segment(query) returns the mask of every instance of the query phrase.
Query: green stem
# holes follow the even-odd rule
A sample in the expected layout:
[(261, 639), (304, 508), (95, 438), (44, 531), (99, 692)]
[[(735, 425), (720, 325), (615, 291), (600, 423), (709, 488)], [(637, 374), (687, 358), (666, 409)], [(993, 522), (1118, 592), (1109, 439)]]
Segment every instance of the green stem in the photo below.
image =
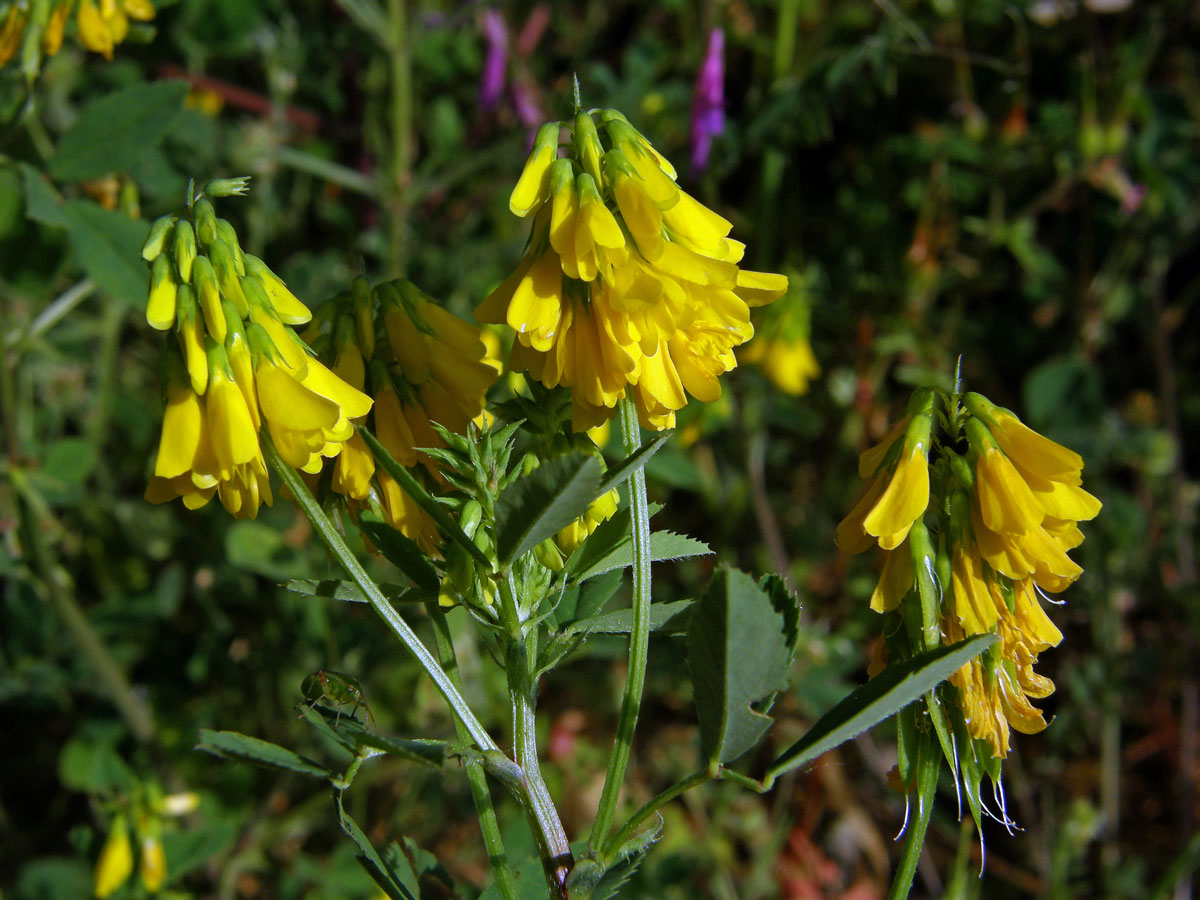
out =
[(523, 635), (522, 613), (518, 604), (510, 570), (506, 568), (499, 579), (500, 609), (501, 618), (509, 632), (505, 666), (512, 709), (514, 754), (517, 764), (523, 770), (524, 795), (521, 799), (537, 844), (548, 884), (554, 897), (566, 897), (565, 884), (573, 859), (565, 831), (541, 774), (536, 732), (536, 687), (533, 670), (535, 654), (530, 653), (530, 643), (536, 637)]
[[(509, 865), (483, 766), (469, 763), (466, 767), (468, 780), (489, 861), (494, 873), (496, 886), (503, 900), (517, 900), (515, 880)], [(426, 609), (434, 628), (435, 646), (442, 666), (455, 686), (461, 691), (462, 685), (455, 652), (446, 615), (437, 602), (428, 602)], [(456, 720), (455, 727), (459, 741), (465, 743), (469, 736), (461, 723)]]
[(641, 824), (660, 808), (693, 787), (710, 781), (714, 777), (710, 769), (705, 768), (687, 777), (661, 792), (645, 804), (635, 813), (606, 845), (604, 854), (606, 859), (612, 857), (633, 835)]
[[(597, 856), (605, 845), (614, 818), (629, 759), (643, 694), (650, 632), (651, 580), (651, 555), (649, 543), (649, 515), (644, 468), (638, 468), (629, 479), (633, 554), (633, 586), (632, 597), (633, 621), (630, 638), (627, 677), (617, 730), (595, 822), (588, 843), (589, 855)], [(636, 407), (628, 397), (620, 400), (619, 411), (626, 456), (635, 453), (642, 444)]]
[(45, 308), (26, 328), (5, 334), (5, 346), (12, 346), (34, 340), (66, 316), (95, 291), (96, 285), (91, 279), (85, 278), (65, 291)]
[(908, 897), (923, 848), (933, 805), (942, 762), (942, 755), (931, 729), (922, 733), (918, 750), (918, 755), (916, 788), (910, 800), (916, 802), (916, 812), (910, 811), (910, 816), (898, 866), (887, 900), (904, 900)]
[(486, 751), (499, 749), (445, 672), (405, 621), (397, 614), (380, 589), (368, 575), (333, 524), (326, 516), (299, 474), (283, 460), (264, 433), (261, 438), (264, 454), (330, 551), (339, 561), (375, 610), (418, 660), (471, 738), (480, 749)]

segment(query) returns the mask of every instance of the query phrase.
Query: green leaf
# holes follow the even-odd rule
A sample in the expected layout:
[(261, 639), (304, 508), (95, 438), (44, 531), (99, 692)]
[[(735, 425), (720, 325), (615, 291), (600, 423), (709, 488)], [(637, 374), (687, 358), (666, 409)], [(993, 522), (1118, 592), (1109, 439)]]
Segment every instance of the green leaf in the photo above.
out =
[(25, 209), (27, 218), (45, 225), (62, 228), (68, 227), (69, 223), (63, 211), (61, 199), (51, 184), (40, 171), (26, 163), (21, 163), (21, 170), (25, 199)]
[(577, 574), (586, 570), (621, 545), (631, 540), (629, 508), (623, 504), (610, 518), (599, 524), (570, 558), (566, 570), (571, 581), (577, 583), (582, 580)]
[(797, 595), (790, 591), (784, 579), (779, 574), (771, 573), (762, 577), (759, 581), (759, 586), (770, 598), (777, 611), (783, 616), (785, 640), (789, 649), (790, 658), (794, 658), (795, 650), (799, 640), (799, 629), (801, 604)]
[(948, 677), (961, 666), (993, 644), (996, 635), (982, 634), (953, 645), (941, 647), (889, 667), (865, 685), (857, 689), (826, 714), (798, 741), (778, 758), (767, 770), (768, 780), (814, 760), (824, 752), (852, 738), (905, 707)]
[(225, 546), (227, 559), (233, 566), (279, 581), (305, 575), (309, 567), (308, 559), (294, 547), (288, 545), (284, 536), (278, 530), (263, 522), (248, 520), (233, 522), (226, 533)]
[[(689, 618), (688, 611), (695, 605), (691, 599), (652, 604), (650, 608), (650, 631), (661, 631), (669, 633), (682, 633), (687, 630)], [(633, 609), (623, 609), (571, 623), (569, 631), (579, 634), (627, 634), (632, 631)]]
[(116, 300), (138, 307), (145, 305), (148, 289), (148, 274), (141, 260), (141, 247), (148, 233), (149, 223), (132, 219), (118, 212), (107, 210), (90, 201), (75, 199), (64, 204), (63, 214), (69, 228), (69, 241), (81, 266), (98, 286)]
[(426, 555), (417, 544), (399, 531), (384, 523), (363, 518), (360, 522), (360, 528), (386, 558), (398, 568), (419, 587), (427, 591), (437, 592), (441, 583), (436, 571)]
[(340, 727), (342, 717), (349, 723), (351, 716), (340, 717), (336, 711), (327, 717), (323, 708), (319, 709), (315, 703), (304, 702), (299, 704), (300, 716), (322, 736), (352, 754), (356, 749), (354, 740), (343, 733), (341, 728), (336, 728), (328, 722), (330, 717), (334, 718)]
[[(335, 579), (318, 580), (314, 579), (291, 579), (283, 585), (286, 591), (307, 596), (314, 596), (346, 602), (368, 602), (366, 597), (355, 583), (350, 581)], [(422, 603), (436, 598), (436, 590), (430, 591), (413, 588), (405, 588), (391, 584), (378, 584), (380, 590), (392, 604), (403, 603)]]
[(625, 481), (636, 471), (646, 465), (649, 460), (665, 443), (672, 435), (674, 431), (665, 431), (658, 434), (632, 454), (606, 470), (598, 490), (597, 496), (602, 495)]
[(555, 534), (584, 513), (590, 503), (598, 496), (603, 472), (600, 461), (596, 456), (586, 453), (572, 453), (543, 461), (537, 469), (513, 482), (498, 498), (495, 509), (497, 554), (501, 563), (506, 564), (526, 553), (543, 540)]
[(93, 896), (93, 876), (85, 862), (73, 857), (42, 856), (34, 859), (23, 865), (15, 882), (13, 894), (19, 900), (90, 900)]
[[(547, 896), (546, 882), (542, 866), (539, 859), (535, 857), (529, 857), (515, 871), (515, 889), (518, 900), (546, 900)], [(479, 895), (478, 900), (503, 900), (503, 895), (497, 886), (493, 883)]]
[(598, 614), (619, 589), (624, 579), (624, 572), (620, 569), (614, 569), (566, 591), (562, 601), (555, 610), (556, 621), (561, 624), (592, 617)]
[(383, 859), (357, 824), (342, 808), (341, 792), (335, 792), (335, 806), (339, 824), (346, 835), (350, 837), (355, 845), (355, 851), (361, 865), (391, 900), (418, 900), (417, 896), (405, 885), (401, 877), (390, 864)]
[[(684, 535), (663, 531), (650, 534), (650, 547), (652, 562), (665, 561), (711, 554), (710, 548), (704, 543)], [(625, 541), (603, 558), (598, 560), (578, 576), (579, 580), (585, 580), (613, 569), (630, 567), (633, 563), (633, 550), (631, 542)]]
[(407, 469), (398, 463), (369, 430), (359, 425), (357, 432), (367, 445), (378, 465), (384, 469), (413, 501), (434, 520), (443, 537), (458, 543), (477, 561), (487, 568), (493, 564), (447, 513), (445, 509), (416, 479)]
[(237, 732), (201, 729), (196, 748), (226, 758), (255, 764), (267, 767), (283, 769), (322, 778), (330, 778), (333, 773), (328, 769), (281, 746)]
[(79, 116), (61, 139), (49, 164), (49, 173), (58, 181), (81, 181), (120, 171), (132, 171), (140, 158), (163, 138), (183, 103), (189, 87), (184, 81), (159, 81), (134, 85), (106, 95), (91, 103)]
[(408, 739), (394, 738), (365, 731), (355, 739), (359, 746), (366, 746), (404, 759), (438, 768), (443, 766), (447, 758), (461, 753), (451, 744), (444, 741), (429, 739)]
[(731, 568), (721, 568), (692, 612), (688, 633), (688, 655), (704, 753), (709, 761), (723, 764), (735, 760), (759, 742), (773, 721), (753, 705), (770, 699), (785, 686), (791, 655), (785, 637), (786, 621), (763, 590), (746, 574)]
[(634, 836), (617, 851), (617, 860), (604, 874), (591, 892), (589, 900), (610, 900), (618, 895), (632, 877), (643, 861), (652, 845), (662, 836), (661, 818), (653, 826)]
[(81, 734), (74, 735), (64, 746), (59, 754), (58, 765), (59, 779), (70, 790), (92, 794), (124, 793), (133, 789), (137, 782), (132, 771), (120, 756), (111, 742), (101, 735)]

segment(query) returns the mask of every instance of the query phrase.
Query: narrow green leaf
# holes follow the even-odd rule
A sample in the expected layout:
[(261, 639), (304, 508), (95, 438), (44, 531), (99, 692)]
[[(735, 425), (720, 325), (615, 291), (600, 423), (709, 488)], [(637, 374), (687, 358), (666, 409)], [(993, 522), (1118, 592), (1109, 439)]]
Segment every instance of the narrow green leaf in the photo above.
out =
[(332, 771), (283, 747), (254, 737), (231, 731), (213, 731), (202, 728), (196, 748), (225, 758), (293, 771), (322, 778), (331, 777)]
[(769, 699), (785, 687), (791, 654), (784, 633), (786, 622), (767, 594), (745, 573), (724, 567), (716, 572), (708, 588), (692, 612), (688, 632), (688, 659), (691, 672), (703, 751), (709, 761), (723, 764), (735, 760), (759, 742), (773, 721), (753, 706)]
[(412, 500), (435, 521), (443, 537), (453, 541), (466, 549), (476, 561), (489, 568), (492, 563), (448, 514), (445, 509), (416, 479), (409, 471), (398, 463), (371, 432), (359, 425), (357, 432), (364, 440), (376, 461), (397, 483)]
[[(688, 611), (695, 605), (691, 599), (652, 604), (650, 611), (650, 626), (652, 631), (660, 631), (670, 633), (682, 633), (687, 630), (689, 618)], [(632, 628), (632, 609), (623, 609), (571, 623), (569, 631), (579, 634), (629, 634)]]
[(335, 806), (339, 824), (346, 835), (350, 837), (356, 848), (356, 856), (363, 867), (381, 889), (393, 900), (418, 900), (418, 898), (403, 882), (400, 875), (381, 857), (365, 834), (351, 816), (346, 813), (342, 805), (341, 792), (335, 792)]
[[(367, 598), (353, 582), (339, 579), (291, 579), (283, 585), (284, 589), (293, 593), (309, 596), (314, 596), (346, 602), (368, 602)], [(436, 588), (432, 590), (424, 590), (416, 588), (405, 588), (391, 584), (380, 584), (379, 589), (392, 604), (405, 603), (422, 603), (436, 597)]]
[(79, 263), (97, 285), (114, 299), (136, 307), (145, 306), (148, 288), (148, 274), (141, 262), (140, 249), (149, 231), (149, 223), (132, 219), (118, 212), (107, 210), (92, 201), (76, 199), (68, 202), (61, 208), (69, 229), (69, 241)]
[[(341, 728), (336, 728), (328, 722), (330, 717), (334, 718), (340, 726), (341, 722), (336, 712), (327, 717), (324, 711), (312, 703), (299, 703), (301, 717), (321, 735), (350, 753), (353, 754), (356, 748), (353, 740), (342, 732)], [(349, 721), (350, 717), (346, 715), (345, 719)]]
[(393, 738), (365, 731), (355, 738), (359, 746), (367, 746), (398, 757), (437, 768), (441, 768), (448, 757), (462, 754), (453, 745), (444, 741), (429, 739), (409, 739)]
[(360, 528), (386, 558), (410, 578), (417, 587), (436, 592), (439, 588), (440, 580), (433, 565), (417, 544), (398, 530), (384, 523), (362, 518), (360, 522)]
[(188, 90), (187, 82), (176, 80), (136, 84), (103, 96), (86, 107), (60, 140), (49, 165), (50, 174), (59, 181), (81, 181), (120, 171), (131, 171), (144, 154), (162, 139), (182, 105)]
[(767, 780), (810, 762), (828, 750), (852, 738), (905, 707), (945, 679), (965, 663), (992, 645), (996, 639), (995, 635), (982, 634), (953, 645), (938, 648), (888, 668), (869, 682), (853, 692), (827, 713), (798, 741), (778, 758), (767, 770)]
[(586, 453), (572, 453), (543, 461), (537, 469), (519, 478), (499, 496), (495, 509), (497, 553), (501, 563), (506, 564), (519, 557), (579, 517), (599, 494), (602, 472), (600, 460), (596, 456)]
[(646, 465), (649, 460), (665, 443), (672, 435), (674, 431), (665, 431), (658, 434), (632, 454), (606, 470), (603, 478), (598, 488), (598, 496), (602, 495), (625, 481), (636, 471)]
[[(710, 548), (702, 542), (684, 535), (663, 531), (650, 534), (650, 548), (653, 562), (665, 561), (711, 554)], [(627, 541), (618, 546), (604, 557), (595, 562), (578, 576), (578, 580), (582, 581), (613, 569), (630, 567), (633, 562), (633, 550), (631, 542)]]

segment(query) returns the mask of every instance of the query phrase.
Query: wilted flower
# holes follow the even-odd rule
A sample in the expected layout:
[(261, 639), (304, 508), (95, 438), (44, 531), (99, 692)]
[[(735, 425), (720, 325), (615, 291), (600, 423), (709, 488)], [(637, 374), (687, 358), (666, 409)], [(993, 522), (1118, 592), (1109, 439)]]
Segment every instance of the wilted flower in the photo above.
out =
[(720, 396), (718, 376), (737, 365), (732, 349), (752, 337), (748, 308), (775, 300), (788, 286), (785, 276), (741, 270), (737, 265), (745, 246), (727, 237), (732, 225), (677, 187), (674, 168), (615, 109), (596, 112), (604, 133), (603, 140), (591, 113), (576, 114), (568, 156), (558, 157), (562, 123), (543, 125), (509, 202), (515, 215), (533, 218), (527, 254), (518, 267), (475, 311), (483, 322), (508, 323), (517, 333), (509, 364), (549, 386), (572, 387), (574, 427), (580, 431), (610, 418), (618, 400), (631, 394), (644, 425), (658, 429), (673, 427), (676, 411), (686, 405), (688, 394), (707, 402)]
[(691, 111), (691, 162), (694, 171), (699, 172), (707, 168), (713, 138), (725, 132), (724, 90), (724, 32), (719, 28), (714, 28), (710, 33), (705, 56), (697, 76)]

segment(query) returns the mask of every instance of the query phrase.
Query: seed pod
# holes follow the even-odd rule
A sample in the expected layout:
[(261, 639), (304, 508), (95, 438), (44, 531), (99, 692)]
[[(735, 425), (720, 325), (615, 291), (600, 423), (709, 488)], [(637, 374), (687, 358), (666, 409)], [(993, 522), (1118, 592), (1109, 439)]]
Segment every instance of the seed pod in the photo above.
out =
[(172, 229), (176, 221), (176, 216), (172, 214), (159, 217), (153, 224), (142, 249), (142, 256), (145, 261), (152, 262), (160, 255), (167, 241), (171, 236)]
[(174, 253), (176, 266), (182, 282), (191, 283), (192, 279), (193, 264), (197, 255), (196, 239), (191, 225), (185, 222), (177, 225), (174, 229)]
[(460, 513), (459, 523), (460, 527), (468, 537), (472, 537), (475, 533), (482, 519), (482, 506), (476, 499), (470, 499), (464, 504)]

